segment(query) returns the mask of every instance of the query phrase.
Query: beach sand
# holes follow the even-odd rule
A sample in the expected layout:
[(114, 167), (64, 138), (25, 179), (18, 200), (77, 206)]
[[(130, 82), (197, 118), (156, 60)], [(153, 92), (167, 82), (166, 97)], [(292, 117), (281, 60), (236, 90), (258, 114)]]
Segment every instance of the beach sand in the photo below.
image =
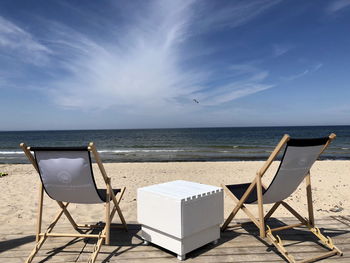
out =
[[(137, 203), (136, 198), (137, 188), (154, 184), (180, 179), (218, 186), (222, 183), (229, 184), (250, 182), (254, 177), (258, 169), (263, 165), (262, 161), (241, 161), (237, 162), (185, 162), (163, 163), (106, 163), (105, 167), (108, 174), (112, 179), (112, 184), (114, 188), (126, 186), (127, 190), (121, 203), (122, 210), (127, 221), (137, 221), (136, 207)], [(0, 225), (6, 228), (14, 227), (20, 224), (33, 225), (33, 232), (37, 213), (39, 177), (31, 165), (27, 164), (1, 164), (0, 172), (7, 172), (8, 176), (0, 178), (0, 209), (1, 213)], [(315, 218), (333, 215), (348, 215), (350, 211), (350, 175), (350, 161), (317, 161), (312, 169), (311, 173)], [(68, 209), (79, 223), (104, 221), (104, 204), (88, 205), (82, 205), (70, 204)], [(305, 189), (305, 185), (303, 182), (293, 195), (286, 200), (291, 205), (298, 211), (306, 216), (307, 212)], [(44, 201), (44, 223), (51, 221), (57, 212), (59, 207), (56, 202), (52, 200), (45, 194)], [(277, 168), (279, 163), (275, 161), (264, 178), (264, 183), (268, 184)], [(234, 202), (225, 194), (225, 219), (233, 208)], [(99, 172), (96, 165), (93, 166), (97, 184), (102, 186), (102, 177)], [(274, 216), (290, 216), (286, 210), (279, 208)], [(236, 218), (245, 218), (244, 213), (240, 212)], [(119, 222), (117, 215), (113, 222)], [(265, 205), (266, 210), (272, 205)]]

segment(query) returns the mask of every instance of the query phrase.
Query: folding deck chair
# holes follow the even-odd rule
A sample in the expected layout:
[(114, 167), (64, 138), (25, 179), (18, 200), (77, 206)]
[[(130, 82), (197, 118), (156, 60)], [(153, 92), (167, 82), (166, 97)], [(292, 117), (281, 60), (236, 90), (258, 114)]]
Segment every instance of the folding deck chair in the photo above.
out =
[[(40, 176), (41, 182), (39, 188), (39, 201), (36, 232), (36, 243), (34, 248), (25, 262), (31, 262), (48, 237), (65, 237), (98, 238), (94, 248), (88, 263), (95, 261), (103, 242), (108, 246), (110, 242), (110, 232), (111, 222), (116, 212), (117, 212), (121, 220), (123, 229), (127, 230), (127, 226), (121, 210), (119, 204), (125, 191), (125, 187), (121, 189), (112, 189), (111, 180), (107, 175), (98, 153), (93, 143), (91, 143), (86, 147), (28, 147), (22, 142), (20, 146)], [(68, 203), (89, 204), (105, 203), (105, 224), (104, 228), (101, 224), (94, 225), (82, 224), (77, 224), (67, 210)], [(50, 198), (56, 201), (61, 209), (44, 233), (41, 231), (43, 207), (43, 202), (44, 190)], [(65, 233), (54, 233), (52, 231), (63, 213), (78, 233), (69, 234)], [(106, 185), (106, 189), (97, 189), (93, 173), (90, 153), (92, 153), (100, 170)], [(94, 229), (101, 229), (98, 234), (87, 234), (88, 231)], [(115, 205), (110, 212), (110, 200)], [(115, 196), (119, 194), (118, 200)], [(34, 156), (30, 152), (34, 152)]]
[[(336, 136), (334, 133), (328, 137), (312, 139), (293, 139), (286, 135), (284, 136), (263, 166), (257, 173), (255, 178), (251, 183), (231, 185), (222, 185), (226, 192), (237, 204), (221, 228), (223, 232), (241, 208), (259, 229), (261, 239), (267, 237), (270, 241), (285, 258), (289, 262), (293, 263), (297, 262), (292, 255), (289, 254), (278, 235), (275, 237), (272, 232), (288, 229), (301, 226), (305, 226), (331, 251), (329, 251), (318, 256), (301, 261), (302, 262), (310, 262), (337, 254), (342, 256), (342, 253), (333, 243), (330, 237), (325, 237), (315, 225), (314, 220), (312, 196), (311, 187), (310, 172), (311, 167), (319, 156)], [(298, 187), (305, 177), (306, 183), (306, 187), (308, 211), (308, 218), (304, 218), (283, 200), (290, 196)], [(271, 229), (266, 222), (281, 204), (301, 222), (297, 224), (287, 225)], [(278, 154), (286, 144), (283, 156), (278, 169), (270, 185), (266, 188), (262, 183), (261, 179)], [(258, 204), (259, 218), (255, 217), (245, 204)], [(263, 204), (274, 204), (267, 214), (264, 215)]]

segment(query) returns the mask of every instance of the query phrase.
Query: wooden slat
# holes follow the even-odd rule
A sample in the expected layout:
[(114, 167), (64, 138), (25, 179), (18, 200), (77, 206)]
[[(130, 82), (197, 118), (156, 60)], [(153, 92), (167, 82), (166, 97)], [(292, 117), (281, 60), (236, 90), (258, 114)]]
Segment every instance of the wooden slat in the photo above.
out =
[[(272, 246), (267, 246), (264, 240), (259, 238), (259, 229), (253, 224), (243, 224), (243, 228), (238, 228), (221, 233), (221, 238), (218, 245), (209, 244), (188, 254), (186, 262), (194, 263), (243, 262), (251, 263), (264, 262), (285, 262)], [(110, 246), (102, 246), (96, 262), (128, 262), (137, 263), (178, 262), (175, 254), (155, 246), (143, 246), (140, 237), (140, 225), (130, 223), (129, 232), (113, 228), (111, 230)], [(86, 262), (90, 256), (96, 239), (71, 238), (67, 237), (61, 238), (49, 238), (35, 258), (35, 262)], [(0, 262), (7, 262), (12, 263), (23, 262), (34, 246), (35, 236), (32, 225), (9, 228), (0, 227)], [(323, 263), (330, 262), (350, 262), (350, 230), (348, 226), (339, 222), (338, 219), (348, 222), (349, 217), (334, 216), (316, 220), (316, 224), (328, 235), (332, 237), (335, 243), (344, 253), (343, 257), (335, 256), (319, 261)], [(298, 260), (316, 256), (321, 252), (327, 252), (327, 250), (315, 243), (315, 239), (304, 228), (298, 227), (294, 230), (281, 231), (281, 235), (288, 250)], [(56, 232), (69, 232), (71, 225), (67, 222), (63, 225), (57, 226)], [(271, 218), (271, 227), (282, 227), (278, 220)], [(288, 224), (298, 223), (298, 219), (284, 218), (282, 220)]]

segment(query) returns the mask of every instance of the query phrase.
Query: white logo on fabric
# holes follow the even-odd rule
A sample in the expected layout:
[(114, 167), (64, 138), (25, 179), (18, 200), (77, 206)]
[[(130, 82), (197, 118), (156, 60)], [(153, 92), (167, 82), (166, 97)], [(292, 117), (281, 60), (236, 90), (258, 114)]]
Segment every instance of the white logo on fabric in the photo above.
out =
[(308, 160), (306, 158), (302, 158), (304, 159), (300, 159), (298, 162), (298, 165), (302, 166), (306, 165), (306, 164)]
[(62, 171), (58, 173), (58, 178), (60, 181), (61, 182), (65, 184), (67, 184), (71, 183), (72, 179), (71, 174), (66, 171)]

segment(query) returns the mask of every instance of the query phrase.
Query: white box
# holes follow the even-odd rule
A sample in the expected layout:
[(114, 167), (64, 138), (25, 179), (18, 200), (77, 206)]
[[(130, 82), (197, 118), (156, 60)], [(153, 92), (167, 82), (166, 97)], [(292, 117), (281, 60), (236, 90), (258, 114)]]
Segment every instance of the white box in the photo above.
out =
[(223, 189), (219, 187), (179, 180), (145, 187), (137, 189), (137, 211), (138, 221), (142, 226), (142, 236), (144, 240), (153, 243), (169, 250), (177, 254), (179, 259), (184, 259), (185, 254), (210, 242), (220, 239), (220, 229), (219, 225), (223, 222)]

